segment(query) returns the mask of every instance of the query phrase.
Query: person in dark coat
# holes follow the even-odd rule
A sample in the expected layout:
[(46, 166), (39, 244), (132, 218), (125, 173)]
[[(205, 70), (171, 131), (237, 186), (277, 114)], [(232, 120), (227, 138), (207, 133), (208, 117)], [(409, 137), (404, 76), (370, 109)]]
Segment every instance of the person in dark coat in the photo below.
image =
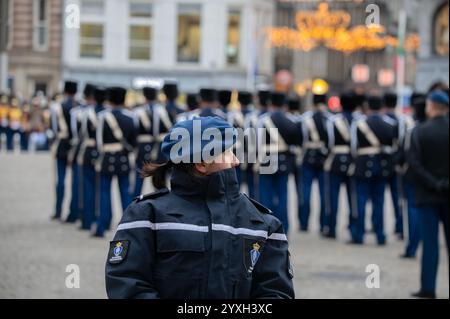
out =
[[(206, 117), (177, 123), (165, 138), (161, 149), (168, 161), (165, 165), (149, 164), (144, 167), (144, 175), (151, 176), (163, 166), (172, 166), (171, 190), (165, 189), (137, 198), (124, 214), (110, 247), (106, 264), (106, 289), (109, 298), (170, 299), (237, 299), (260, 298), (294, 298), (293, 277), (287, 239), (280, 221), (271, 214), (270, 210), (240, 192), (234, 168), (240, 163), (231, 151), (236, 139), (236, 130), (226, 122), (216, 117)], [(214, 139), (194, 141), (200, 136), (192, 136), (198, 127), (200, 133), (210, 130), (215, 132)], [(214, 152), (206, 152), (207, 147)]]
[(447, 94), (442, 91), (433, 91), (428, 95), (426, 110), (428, 120), (416, 128), (412, 133), (411, 144), (407, 157), (408, 162), (414, 175), (414, 180), (416, 195), (416, 204), (419, 215), (423, 245), (421, 276), (421, 289), (412, 296), (423, 298), (435, 298), (437, 270), (439, 257), (439, 224), (443, 223), (448, 255), (449, 251), (449, 133), (449, 99)]

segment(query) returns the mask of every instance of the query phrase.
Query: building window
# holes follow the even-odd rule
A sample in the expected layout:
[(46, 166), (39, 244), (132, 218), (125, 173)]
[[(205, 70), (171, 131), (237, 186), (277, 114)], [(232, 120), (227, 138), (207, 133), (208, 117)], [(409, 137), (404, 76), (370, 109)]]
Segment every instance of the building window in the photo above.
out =
[(0, 1), (0, 51), (7, 50), (5, 49), (10, 49), (12, 40), (12, 12), (13, 14), (12, 8), (13, 4), (8, 0)]
[(90, 15), (94, 16), (99, 15), (103, 15), (104, 11), (104, 1), (102, 0), (82, 0), (81, 3), (81, 14), (84, 15)]
[(129, 5), (130, 26), (129, 27), (129, 60), (151, 60), (151, 55), (152, 45), (151, 47), (152, 39), (153, 9), (152, 2), (148, 0), (130, 0)]
[(177, 50), (177, 62), (183, 62), (198, 63), (200, 60), (201, 36), (201, 5), (180, 5), (178, 11), (178, 27)]
[(80, 56), (84, 58), (103, 58), (103, 25), (99, 24), (89, 23), (82, 23), (80, 27)]
[(48, 0), (38, 0), (34, 2), (34, 11), (33, 15), (34, 19), (33, 45), (34, 49), (38, 51), (44, 51), (48, 49), (49, 35), (49, 21)]
[(440, 56), (449, 56), (449, 6), (448, 2), (440, 8), (437, 13), (435, 17), (434, 24), (434, 49), (436, 53)]
[(228, 30), (226, 51), (227, 63), (230, 65), (234, 65), (239, 63), (240, 43), (240, 34), (241, 14), (239, 10), (233, 9), (229, 11), (228, 18)]
[(132, 60), (149, 60), (151, 56), (150, 53), (151, 49), (150, 45), (151, 41), (151, 28), (148, 26), (140, 26), (132, 25), (129, 30), (130, 34), (130, 38), (129, 57)]
[(133, 18), (148, 18), (146, 19), (152, 18), (153, 14), (153, 7), (151, 1), (147, 0), (131, 0), (129, 6), (130, 17)]

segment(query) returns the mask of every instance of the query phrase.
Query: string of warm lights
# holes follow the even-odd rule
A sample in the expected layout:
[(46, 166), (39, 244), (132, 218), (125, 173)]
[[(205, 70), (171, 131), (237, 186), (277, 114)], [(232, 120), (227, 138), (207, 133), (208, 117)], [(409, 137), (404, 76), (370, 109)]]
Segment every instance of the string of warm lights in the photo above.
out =
[[(306, 52), (310, 51), (321, 45), (333, 50), (349, 53), (357, 51), (375, 51), (384, 49), (388, 46), (396, 47), (400, 44), (397, 38), (386, 34), (385, 28), (380, 25), (359, 25), (349, 28), (351, 21), (351, 17), (348, 12), (341, 10), (330, 12), (328, 3), (320, 3), (317, 11), (301, 11), (297, 13), (296, 18), (297, 29), (292, 29), (285, 27), (270, 28), (266, 29), (268, 44), (269, 47), (283, 47)], [(418, 34), (411, 34), (406, 37), (404, 49), (408, 52), (417, 52), (421, 43)]]

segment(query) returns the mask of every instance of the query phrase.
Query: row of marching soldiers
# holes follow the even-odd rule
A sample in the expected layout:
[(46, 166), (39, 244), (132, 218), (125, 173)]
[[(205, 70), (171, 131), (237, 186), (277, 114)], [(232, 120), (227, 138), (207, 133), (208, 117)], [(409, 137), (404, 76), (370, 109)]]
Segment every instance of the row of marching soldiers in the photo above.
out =
[[(290, 173), (295, 175), (298, 199), (298, 216), (301, 231), (308, 231), (311, 208), (311, 191), (314, 180), (318, 181), (320, 192), (320, 231), (325, 237), (336, 238), (337, 221), (341, 184), (347, 189), (348, 226), (352, 243), (363, 244), (365, 233), (366, 202), (372, 202), (372, 227), (379, 245), (387, 243), (384, 228), (384, 195), (386, 186), (390, 186), (396, 219), (395, 232), (399, 237), (403, 236), (403, 216), (405, 197), (408, 203), (414, 200), (408, 191), (410, 184), (403, 179), (405, 171), (404, 148), (408, 146), (408, 134), (417, 122), (423, 118), (425, 98), (422, 94), (413, 96), (416, 117), (395, 114), (396, 95), (370, 96), (346, 92), (340, 97), (342, 112), (336, 114), (328, 111), (326, 95), (314, 95), (312, 111), (303, 112), (300, 100), (288, 99), (283, 93), (261, 90), (255, 96), (249, 92), (238, 92), (239, 110), (230, 107), (233, 92), (227, 90), (203, 89), (197, 94), (187, 96), (187, 106), (177, 105), (179, 93), (176, 83), (166, 83), (163, 88), (165, 104), (158, 102), (159, 90), (149, 87), (143, 88), (146, 103), (129, 111), (125, 106), (126, 89), (119, 87), (104, 88), (87, 84), (83, 92), (84, 100), (81, 104), (75, 100), (77, 82), (65, 82), (63, 103), (53, 103), (51, 122), (55, 137), (52, 147), (56, 160), (57, 173), (55, 219), (61, 219), (67, 166), (72, 170), (72, 196), (66, 222), (73, 223), (81, 219), (81, 229), (93, 230), (93, 236), (102, 237), (105, 231), (111, 228), (112, 215), (111, 188), (113, 177), (117, 177), (123, 210), (131, 203), (132, 198), (141, 194), (143, 182), (138, 173), (145, 162), (163, 163), (160, 147), (161, 141), (175, 122), (202, 116), (217, 116), (240, 128), (266, 128), (268, 133), (265, 148), (270, 149), (276, 142), (277, 156), (277, 170), (271, 174), (260, 174), (259, 165), (243, 162), (238, 169), (238, 178), (250, 195), (272, 210), (288, 231), (288, 180)], [(406, 255), (413, 256), (419, 240), (416, 230), (418, 226), (409, 224), (409, 246)], [(155, 189), (165, 187), (166, 176), (152, 178)], [(134, 176), (134, 183), (130, 184), (130, 175)]]

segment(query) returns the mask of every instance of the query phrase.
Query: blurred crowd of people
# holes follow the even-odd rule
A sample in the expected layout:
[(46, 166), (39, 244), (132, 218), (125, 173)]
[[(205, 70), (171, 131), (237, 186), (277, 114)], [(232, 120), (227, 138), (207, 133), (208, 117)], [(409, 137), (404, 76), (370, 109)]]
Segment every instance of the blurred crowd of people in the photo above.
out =
[(13, 95), (9, 95), (0, 93), (0, 150), (6, 150), (11, 153), (17, 148), (24, 152), (29, 151), (49, 151), (49, 140), (52, 134), (49, 129), (50, 117), (49, 99), (41, 94), (34, 97), (29, 101), (23, 101)]

